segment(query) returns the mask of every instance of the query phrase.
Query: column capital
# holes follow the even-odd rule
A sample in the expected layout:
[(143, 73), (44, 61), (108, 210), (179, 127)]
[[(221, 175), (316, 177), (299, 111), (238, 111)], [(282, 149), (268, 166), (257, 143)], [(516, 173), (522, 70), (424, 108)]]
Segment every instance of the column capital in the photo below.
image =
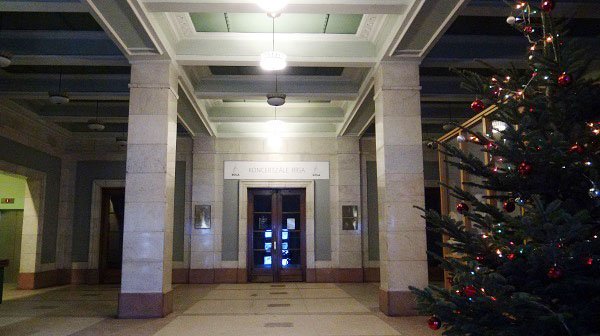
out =
[(420, 60), (402, 59), (403, 60), (385, 61), (380, 62), (380, 63), (375, 71), (375, 79), (374, 84), (375, 94), (376, 98), (381, 91), (420, 91), (421, 87), (420, 88), (419, 70)]
[(150, 61), (135, 61), (131, 62), (131, 78), (129, 88), (170, 89), (178, 99), (178, 70), (175, 64), (169, 60), (152, 60)]

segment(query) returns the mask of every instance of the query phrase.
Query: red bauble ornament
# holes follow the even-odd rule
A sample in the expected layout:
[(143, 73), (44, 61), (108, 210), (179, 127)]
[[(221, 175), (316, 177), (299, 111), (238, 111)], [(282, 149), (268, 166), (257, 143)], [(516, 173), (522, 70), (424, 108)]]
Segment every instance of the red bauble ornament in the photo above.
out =
[(463, 293), (468, 297), (473, 297), (477, 294), (477, 290), (474, 286), (470, 285), (464, 288)]
[(564, 87), (565, 87), (571, 84), (572, 80), (572, 77), (568, 74), (565, 72), (563, 72), (558, 78), (557, 82), (559, 86)]
[(513, 261), (516, 257), (516, 255), (512, 253), (511, 253), (507, 255), (507, 259), (511, 261)]
[(584, 152), (584, 147), (582, 145), (575, 143), (577, 144), (575, 144), (569, 148), (568, 152), (572, 154), (574, 153), (581, 154)]
[(481, 100), (477, 99), (471, 103), (471, 108), (475, 113), (479, 113), (483, 111), (485, 109), (485, 105)]
[(532, 166), (530, 164), (526, 162), (522, 162), (518, 167), (518, 171), (521, 176), (526, 176), (530, 174), (532, 170)]
[(462, 202), (461, 202), (456, 205), (456, 209), (459, 214), (463, 214), (465, 212), (469, 211), (469, 207), (466, 203)]
[(433, 330), (438, 330), (442, 327), (442, 323), (440, 319), (438, 317), (434, 316), (433, 316), (429, 318), (428, 323), (428, 327)]
[(591, 258), (587, 258), (585, 261), (586, 265), (590, 266), (593, 265), (593, 258), (589, 257)]
[(528, 25), (528, 26), (523, 27), (523, 31), (528, 34), (531, 34), (533, 31), (533, 27)]
[(548, 13), (552, 11), (553, 10), (555, 5), (553, 0), (543, 0), (541, 3), (540, 8), (544, 11)]
[(503, 208), (506, 212), (511, 213), (516, 209), (516, 207), (515, 202), (511, 199), (512, 200), (508, 200), (503, 203)]
[(551, 267), (548, 272), (547, 275), (550, 279), (554, 279), (554, 280), (558, 279), (562, 277), (562, 271), (558, 268), (554, 266), (555, 267)]

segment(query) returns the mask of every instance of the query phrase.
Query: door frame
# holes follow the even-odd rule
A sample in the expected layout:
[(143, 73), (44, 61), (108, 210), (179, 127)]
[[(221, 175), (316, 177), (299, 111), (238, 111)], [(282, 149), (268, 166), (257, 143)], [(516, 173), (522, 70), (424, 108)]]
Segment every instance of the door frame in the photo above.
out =
[(101, 218), (102, 208), (102, 190), (105, 188), (125, 188), (126, 185), (125, 180), (94, 180), (92, 187), (92, 196), (90, 213), (89, 234), (89, 241), (88, 258), (87, 262), (83, 262), (73, 263), (73, 268), (80, 269), (85, 269), (89, 271), (88, 276), (85, 282), (91, 284), (97, 284), (100, 280), (99, 272), (100, 252), (99, 254), (100, 244)]
[(240, 180), (239, 185), (239, 216), (238, 253), (238, 260), (234, 262), (221, 262), (225, 266), (245, 270), (248, 274), (247, 257), (248, 246), (247, 229), (248, 189), (305, 189), (305, 198), (306, 202), (305, 217), (305, 250), (306, 270), (315, 269), (315, 250), (314, 241), (315, 243), (314, 212), (315, 192), (313, 180), (298, 180), (276, 181), (244, 180)]
[[(279, 246), (278, 251), (281, 251), (282, 242), (279, 233), (273, 226), (279, 221), (279, 227), (281, 231), (283, 227), (282, 219), (283, 197), (286, 194), (295, 195), (300, 193), (301, 197), (300, 204), (300, 224), (301, 268), (301, 282), (306, 282), (307, 262), (306, 239), (306, 188), (248, 188), (247, 193), (248, 197), (247, 218), (247, 280), (250, 281), (252, 276), (254, 241), (254, 220), (253, 213), (254, 208), (252, 196), (259, 195), (271, 195), (271, 201), (272, 207), (271, 218), (273, 237), (275, 237), (276, 246)], [(280, 259), (274, 258), (270, 272), (273, 277), (273, 282), (282, 282), (281, 277), (286, 275), (281, 274), (282, 269), (280, 263)]]
[[(108, 235), (110, 230), (108, 213), (110, 205), (110, 194), (122, 193), (125, 196), (125, 187), (109, 187), (107, 188), (102, 188), (101, 196), (100, 219), (99, 237), (98, 262), (99, 283), (105, 283), (105, 274), (108, 268), (106, 266), (107, 249), (109, 244), (109, 237)], [(123, 227), (124, 230), (124, 223), (121, 223)], [(119, 280), (121, 277), (119, 274)]]

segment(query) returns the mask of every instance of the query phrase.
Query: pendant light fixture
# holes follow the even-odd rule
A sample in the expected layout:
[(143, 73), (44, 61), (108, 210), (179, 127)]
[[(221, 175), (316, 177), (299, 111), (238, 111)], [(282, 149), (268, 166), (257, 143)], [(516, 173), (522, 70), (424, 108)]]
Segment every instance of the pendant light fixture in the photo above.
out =
[(67, 94), (67, 93), (62, 91), (62, 70), (59, 75), (59, 83), (58, 92), (49, 92), (49, 99), (50, 103), (58, 105), (68, 103), (70, 100)]
[[(275, 71), (275, 92), (267, 94), (267, 103), (271, 106), (275, 107), (284, 105), (286, 100), (286, 94), (278, 92), (278, 71), (286, 67), (285, 55), (281, 53), (275, 51), (275, 18), (273, 18), (273, 49), (271, 52), (263, 53), (263, 57), (261, 61), (261, 67), (266, 70), (271, 70)], [(265, 54), (270, 54), (266, 57)]]
[(278, 17), (283, 9), (287, 4), (287, 0), (260, 0), (259, 2), (258, 0), (258, 5), (264, 10), (265, 10), (270, 17)]
[(267, 134), (267, 138), (269, 146), (273, 149), (280, 149), (282, 143), (282, 139), (281, 135), (283, 131), (284, 123), (283, 121), (277, 119), (277, 107), (274, 107), (274, 119), (267, 122), (266, 124), (268, 132)]
[(96, 118), (94, 119), (89, 120), (88, 123), (87, 127), (91, 130), (97, 132), (103, 131), (105, 129), (105, 125), (100, 122), (99, 117), (99, 102), (97, 99), (96, 104)]
[(278, 75), (279, 74), (275, 73), (275, 91), (276, 92), (267, 94), (267, 103), (271, 106), (277, 107), (280, 106), (284, 105), (286, 101), (286, 94), (278, 92)]
[(285, 69), (287, 65), (287, 56), (281, 52), (275, 51), (275, 17), (272, 17), (272, 50), (265, 52), (261, 54), (261, 59), (260, 64), (261, 68), (267, 71), (277, 71)]

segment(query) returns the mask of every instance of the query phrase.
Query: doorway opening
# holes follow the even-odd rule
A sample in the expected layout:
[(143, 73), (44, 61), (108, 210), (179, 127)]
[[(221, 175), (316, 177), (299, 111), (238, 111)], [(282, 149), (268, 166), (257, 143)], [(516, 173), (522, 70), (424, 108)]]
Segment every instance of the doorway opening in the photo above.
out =
[(101, 219), (100, 234), (99, 265), (99, 282), (105, 284), (116, 284), (120, 283), (121, 277), (123, 242), (124, 212), (125, 188), (102, 188), (102, 195)]
[(0, 287), (3, 283), (17, 283), (20, 268), (21, 256), (21, 248), (23, 227), (25, 195), (27, 186), (27, 181), (25, 177), (0, 171), (0, 260), (8, 260), (8, 265), (4, 270), (3, 278), (0, 274)]
[(248, 189), (248, 249), (247, 254), (248, 282), (300, 282), (306, 280), (306, 189)]

